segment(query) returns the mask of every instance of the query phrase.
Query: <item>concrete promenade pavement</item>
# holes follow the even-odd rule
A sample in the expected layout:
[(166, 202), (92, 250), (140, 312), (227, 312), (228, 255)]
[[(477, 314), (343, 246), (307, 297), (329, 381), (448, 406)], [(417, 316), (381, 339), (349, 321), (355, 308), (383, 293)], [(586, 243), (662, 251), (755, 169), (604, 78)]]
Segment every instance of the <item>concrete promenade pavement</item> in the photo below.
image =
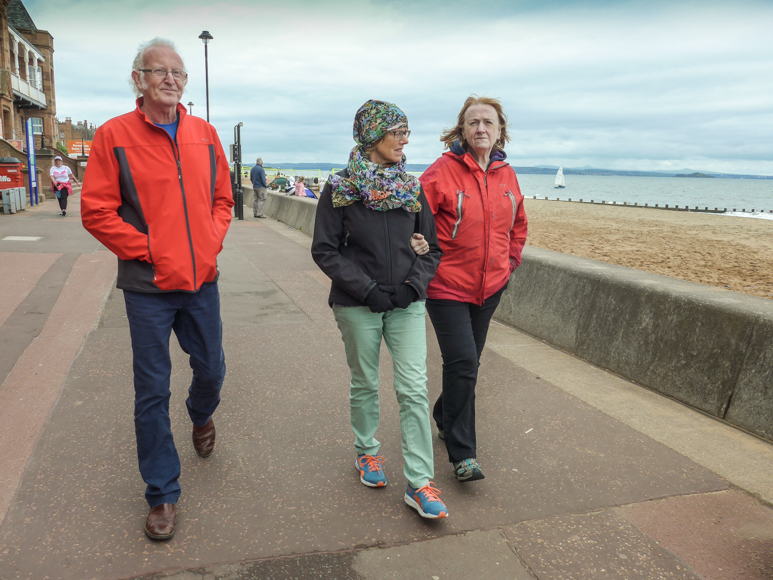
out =
[[(217, 414), (218, 444), (211, 459), (198, 459), (190, 443), (190, 423), (183, 403), (190, 373), (186, 358), (172, 338), (172, 423), (182, 467), (177, 536), (165, 543), (150, 542), (141, 531), (147, 509), (137, 468), (132, 416), (131, 353), (121, 290), (114, 289), (115, 259), (81, 227), (77, 194), (63, 218), (54, 200), (0, 220), (0, 546), (0, 579), (172, 578), (182, 580), (289, 578), (384, 579), (685, 579), (770, 580), (773, 575), (773, 446), (585, 363), (513, 329), (494, 323), (482, 361), (477, 398), (479, 454), (487, 479), (466, 485), (455, 482), (441, 441), (435, 439), (435, 480), (451, 513), (446, 521), (425, 521), (405, 504), (397, 404), (391, 389), (391, 363), (383, 349), (381, 443), (389, 485), (383, 489), (365, 488), (357, 479), (348, 413), (348, 374), (340, 336), (326, 301), (329, 283), (309, 257), (310, 238), (274, 220), (253, 220), (247, 207), (244, 221), (233, 221), (219, 262), (227, 376)], [(430, 401), (439, 394), (442, 361), (428, 320)], [(34, 237), (38, 240), (12, 240), (9, 236)]]

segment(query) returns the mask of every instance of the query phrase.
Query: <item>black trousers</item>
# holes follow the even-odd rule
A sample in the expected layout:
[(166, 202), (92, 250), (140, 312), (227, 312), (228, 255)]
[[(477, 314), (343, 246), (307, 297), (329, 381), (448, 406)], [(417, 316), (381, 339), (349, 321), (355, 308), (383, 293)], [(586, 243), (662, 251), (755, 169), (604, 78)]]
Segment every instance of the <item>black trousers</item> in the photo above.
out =
[(60, 197), (57, 198), (61, 210), (66, 210), (67, 206), (68, 198), (68, 194), (67, 189), (63, 188), (60, 193)]
[(435, 330), (443, 360), (442, 393), (434, 405), (433, 417), (439, 429), (443, 431), (450, 463), (477, 457), (475, 419), (475, 393), (480, 357), (484, 347), (491, 319), (507, 286), (507, 285), (486, 300), (481, 306), (452, 300), (427, 299), (426, 308)]

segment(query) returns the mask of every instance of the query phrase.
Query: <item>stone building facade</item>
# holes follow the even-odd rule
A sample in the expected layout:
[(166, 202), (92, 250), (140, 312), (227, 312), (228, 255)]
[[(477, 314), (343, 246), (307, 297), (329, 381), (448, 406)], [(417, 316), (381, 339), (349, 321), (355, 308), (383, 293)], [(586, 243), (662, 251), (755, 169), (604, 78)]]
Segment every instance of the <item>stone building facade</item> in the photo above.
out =
[(54, 121), (56, 109), (53, 55), (54, 51), (52, 34), (37, 28), (21, 0), (0, 0), (0, 33), (2, 37), (0, 44), (0, 133), (5, 140), (24, 140), (24, 125), (28, 118), (35, 118), (36, 132), (36, 149), (45, 149), (55, 145), (57, 128)]
[[(47, 31), (38, 29), (21, 0), (0, 0), (0, 157), (15, 157), (24, 163), (25, 181), (29, 189), (29, 180), (27, 176), (25, 125), (28, 119), (33, 119), (36, 161), (41, 194), (47, 190), (48, 175), (54, 156), (61, 154), (56, 148), (59, 130), (56, 114), (55, 79), (53, 58), (54, 50), (53, 36)], [(74, 160), (66, 159), (65, 163), (79, 176), (78, 165)]]
[(57, 121), (58, 132), (56, 138), (58, 143), (66, 147), (69, 141), (77, 141), (82, 139), (88, 142), (92, 140), (97, 127), (93, 124), (89, 124), (87, 120), (77, 122), (73, 123), (71, 118), (67, 117), (64, 121)]

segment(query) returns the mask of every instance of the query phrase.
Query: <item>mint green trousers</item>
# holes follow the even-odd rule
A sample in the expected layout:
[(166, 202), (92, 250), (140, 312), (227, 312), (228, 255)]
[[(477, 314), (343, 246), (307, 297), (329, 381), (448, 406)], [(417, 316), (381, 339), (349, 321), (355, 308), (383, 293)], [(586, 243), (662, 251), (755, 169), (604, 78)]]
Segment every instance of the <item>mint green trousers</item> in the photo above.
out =
[(434, 463), (427, 388), (426, 359), (425, 307), (423, 302), (415, 302), (405, 309), (397, 309), (384, 313), (372, 313), (368, 307), (333, 307), (334, 315), (341, 333), (351, 374), (350, 393), (350, 415), (357, 454), (379, 455), (380, 443), (375, 437), (380, 417), (379, 394), (379, 357), (382, 337), (393, 359), (394, 387), (399, 405), (405, 477), (413, 488), (424, 487), (434, 477)]

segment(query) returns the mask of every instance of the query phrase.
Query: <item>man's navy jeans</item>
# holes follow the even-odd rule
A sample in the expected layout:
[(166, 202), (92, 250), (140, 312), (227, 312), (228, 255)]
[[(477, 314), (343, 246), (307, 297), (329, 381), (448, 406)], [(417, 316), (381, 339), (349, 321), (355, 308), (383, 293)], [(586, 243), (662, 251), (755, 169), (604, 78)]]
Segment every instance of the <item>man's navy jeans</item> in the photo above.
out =
[(135, 394), (135, 429), (140, 473), (147, 485), (145, 497), (151, 508), (164, 503), (177, 503), (181, 490), (178, 480), (180, 473), (180, 461), (173, 441), (169, 413), (171, 363), (169, 351), (169, 340), (173, 329), (183, 351), (188, 355), (193, 374), (186, 405), (192, 422), (199, 427), (205, 425), (218, 406), (226, 368), (222, 344), (222, 330), (218, 286), (215, 282), (202, 285), (200, 292), (143, 293), (124, 290), (124, 294), (131, 335)]

